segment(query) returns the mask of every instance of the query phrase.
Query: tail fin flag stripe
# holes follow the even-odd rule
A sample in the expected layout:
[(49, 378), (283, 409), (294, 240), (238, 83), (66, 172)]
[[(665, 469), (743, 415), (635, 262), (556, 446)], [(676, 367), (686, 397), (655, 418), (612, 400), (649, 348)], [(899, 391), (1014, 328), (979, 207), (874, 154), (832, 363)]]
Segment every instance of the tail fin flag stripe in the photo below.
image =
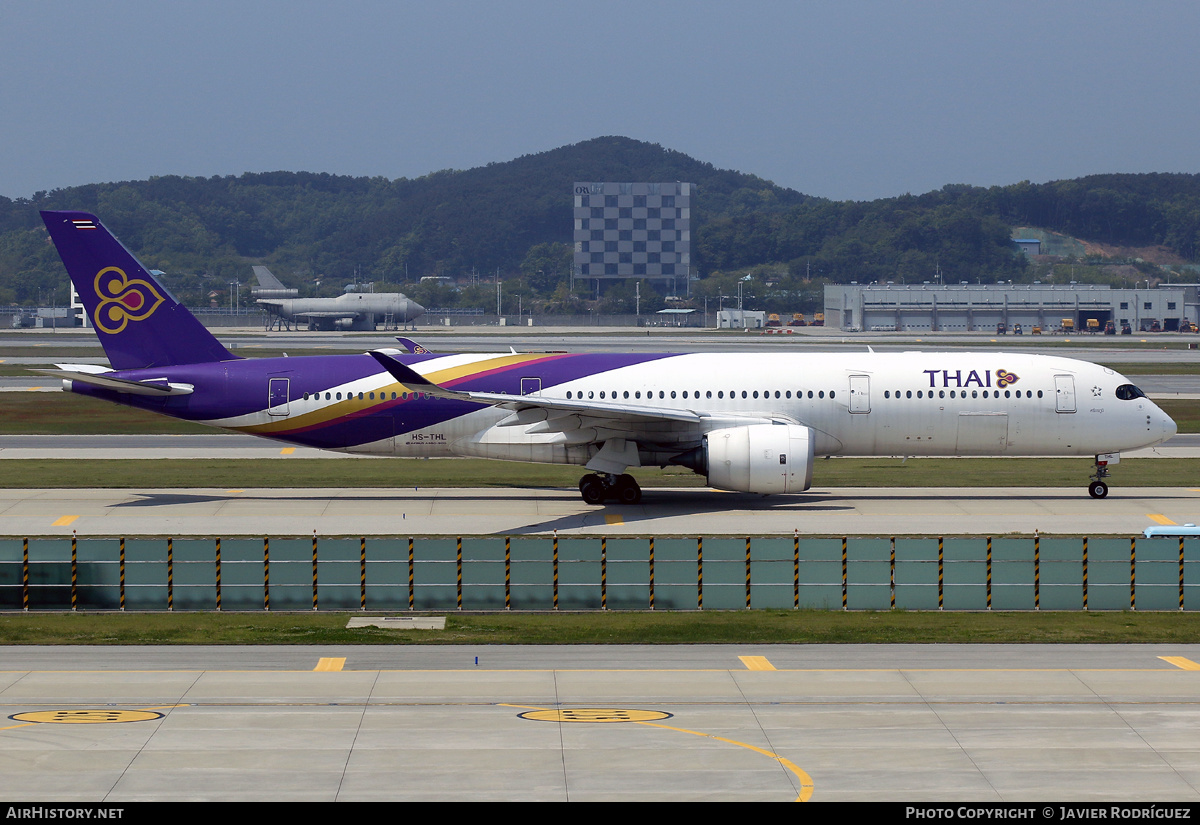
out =
[(236, 360), (234, 356), (180, 303), (142, 265), (92, 214), (73, 211), (42, 211), (41, 215), (70, 277), (92, 321), (112, 367), (117, 370), (135, 369)]

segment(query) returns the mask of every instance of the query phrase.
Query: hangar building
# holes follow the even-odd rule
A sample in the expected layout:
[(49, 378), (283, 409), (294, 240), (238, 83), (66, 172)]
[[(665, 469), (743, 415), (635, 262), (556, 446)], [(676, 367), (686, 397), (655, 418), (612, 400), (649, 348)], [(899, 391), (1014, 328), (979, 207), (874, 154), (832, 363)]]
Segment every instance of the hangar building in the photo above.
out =
[(1184, 322), (1200, 323), (1200, 305), (1197, 298), (1197, 285), (1163, 285), (1156, 288), (1114, 289), (1107, 285), (1074, 284), (1070, 285), (1021, 285), (853, 284), (826, 285), (824, 295), (825, 324), (846, 330), (883, 331), (997, 331), (997, 326), (1021, 324), (1026, 333), (1036, 326), (1048, 331), (1061, 329), (1068, 318), (1076, 330), (1088, 330), (1087, 319), (1095, 319), (1100, 330), (1111, 320), (1118, 330), (1127, 323), (1133, 331), (1153, 331), (1155, 323), (1163, 331), (1178, 331)]

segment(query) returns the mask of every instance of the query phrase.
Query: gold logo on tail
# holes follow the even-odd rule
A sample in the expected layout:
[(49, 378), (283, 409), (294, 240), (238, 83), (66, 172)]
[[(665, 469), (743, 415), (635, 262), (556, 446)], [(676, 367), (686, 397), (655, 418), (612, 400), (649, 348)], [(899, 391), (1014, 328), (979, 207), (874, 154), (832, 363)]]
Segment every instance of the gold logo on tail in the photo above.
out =
[(149, 281), (128, 278), (124, 271), (116, 267), (107, 267), (98, 273), (95, 280), (95, 291), (100, 301), (93, 315), (96, 328), (108, 334), (117, 334), (124, 330), (128, 322), (146, 320), (166, 299)]

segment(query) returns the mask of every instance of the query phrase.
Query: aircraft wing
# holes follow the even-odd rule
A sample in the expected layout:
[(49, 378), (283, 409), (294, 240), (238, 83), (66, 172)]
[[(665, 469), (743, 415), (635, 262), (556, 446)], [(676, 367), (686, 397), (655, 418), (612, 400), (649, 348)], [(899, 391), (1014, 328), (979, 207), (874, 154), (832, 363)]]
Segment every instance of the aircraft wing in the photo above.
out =
[(717, 416), (685, 409), (625, 404), (613, 401), (549, 398), (538, 395), (516, 396), (505, 394), (451, 390), (436, 384), (384, 352), (370, 351), (371, 355), (398, 381), (410, 389), (437, 397), (500, 407), (514, 411), (514, 415), (496, 425), (502, 427), (534, 424), (529, 434), (561, 432), (590, 427), (598, 427), (609, 433), (618, 433), (631, 438), (641, 436), (658, 441), (669, 432), (680, 434), (689, 432), (696, 434), (721, 426), (773, 422), (797, 423), (789, 419), (752, 416)]
[(292, 313), (294, 318), (308, 318), (312, 319), (319, 318), (331, 319), (356, 318), (361, 312), (354, 310), (343, 310), (339, 311), (318, 311), (296, 312)]

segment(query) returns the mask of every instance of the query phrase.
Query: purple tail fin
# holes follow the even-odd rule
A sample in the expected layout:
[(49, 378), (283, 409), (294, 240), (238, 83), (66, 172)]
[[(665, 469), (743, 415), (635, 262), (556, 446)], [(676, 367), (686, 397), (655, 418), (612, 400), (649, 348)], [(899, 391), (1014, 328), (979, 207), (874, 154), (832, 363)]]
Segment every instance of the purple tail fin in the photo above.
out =
[(179, 303), (92, 214), (72, 211), (42, 211), (41, 215), (113, 368), (119, 370), (232, 360), (236, 359), (183, 305)]

